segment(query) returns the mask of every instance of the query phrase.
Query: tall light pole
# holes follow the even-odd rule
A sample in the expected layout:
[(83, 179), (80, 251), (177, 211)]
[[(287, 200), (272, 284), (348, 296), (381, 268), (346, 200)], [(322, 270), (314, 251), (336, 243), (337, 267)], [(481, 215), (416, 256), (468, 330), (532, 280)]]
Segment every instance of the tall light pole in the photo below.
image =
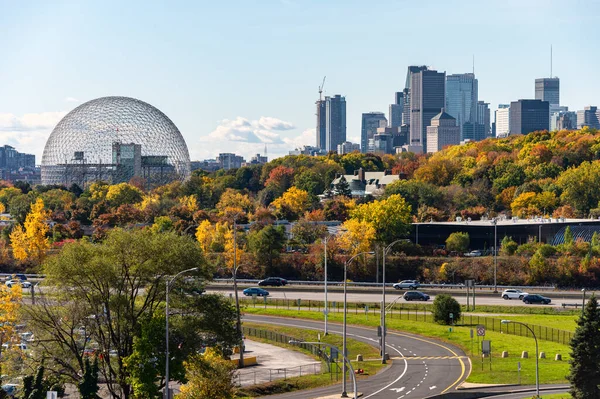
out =
[(497, 251), (498, 253), (497, 246), (497, 218), (493, 218), (492, 221), (493, 226), (494, 224), (494, 244), (493, 248), (494, 254), (494, 293), (498, 293), (497, 286)]
[(327, 249), (328, 235), (325, 235), (324, 240), (324, 302), (325, 306), (324, 307), (324, 335), (328, 335), (328, 284), (327, 253)]
[(521, 322), (509, 320), (502, 320), (501, 322), (502, 324), (506, 324), (513, 323), (522, 325), (526, 327), (532, 334), (534, 338), (536, 347), (536, 399), (539, 399), (539, 356), (538, 343), (537, 338), (533, 330), (526, 324)]
[(240, 368), (244, 368), (244, 345), (241, 324), (241, 318), (237, 285), (237, 273), (238, 269), (237, 260), (237, 226), (236, 222), (238, 214), (234, 216), (233, 223), (233, 265), (233, 281), (237, 316), (236, 325), (237, 332), (240, 340), (239, 344), (240, 358), (238, 366)]
[(183, 274), (188, 272), (197, 271), (198, 267), (188, 269), (184, 270), (178, 273), (173, 277), (169, 280), (167, 280), (166, 287), (166, 343), (165, 374), (165, 379), (166, 383), (165, 396), (166, 399), (170, 399), (170, 389), (169, 360), (169, 303), (169, 296), (170, 286), (175, 279), (179, 276)]
[(584, 315), (584, 311), (586, 300), (586, 289), (584, 288), (580, 291), (582, 291), (583, 297), (582, 308), (581, 317), (585, 316)]
[[(344, 263), (344, 301), (343, 324), (343, 346), (342, 350), (343, 352), (343, 356), (346, 356), (347, 348), (347, 338), (346, 340), (347, 332), (347, 271), (347, 267), (351, 261), (360, 255), (369, 254), (373, 254), (373, 252), (362, 252), (353, 256)], [(343, 366), (343, 371), (342, 392), (341, 397), (348, 397), (346, 390), (346, 364), (344, 361)]]
[(407, 239), (400, 239), (393, 242), (383, 249), (382, 274), (382, 296), (381, 319), (381, 342), (382, 364), (387, 364), (386, 353), (386, 345), (385, 341), (386, 329), (386, 293), (385, 289), (386, 279), (386, 256), (388, 252), (392, 247), (394, 245), (400, 242), (411, 241)]

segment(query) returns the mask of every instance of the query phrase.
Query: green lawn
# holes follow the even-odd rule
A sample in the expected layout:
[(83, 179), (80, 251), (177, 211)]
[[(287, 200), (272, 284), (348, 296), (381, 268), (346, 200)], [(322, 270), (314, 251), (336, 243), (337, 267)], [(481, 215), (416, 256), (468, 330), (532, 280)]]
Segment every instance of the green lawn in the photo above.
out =
[[(477, 353), (477, 340), (472, 341), (475, 353), (471, 356), (472, 372), (466, 381), (476, 383), (509, 384), (518, 383), (518, 362), (521, 362), (521, 383), (525, 385), (535, 384), (535, 345), (533, 339), (529, 338), (493, 332), (487, 332), (486, 339), (492, 340), (492, 371), (489, 370), (489, 359), (485, 359), (483, 371), (481, 365), (481, 358)], [(421, 321), (388, 319), (388, 328), (436, 338), (462, 347), (467, 353), (471, 354), (471, 342), (469, 328), (465, 327), (455, 327), (451, 333), (448, 327)], [(556, 383), (565, 383), (569, 367), (568, 363), (570, 348), (566, 345), (545, 341), (539, 341), (539, 348), (546, 353), (547, 359), (540, 359), (540, 380), (541, 384)], [(288, 317), (300, 317), (310, 319), (322, 320), (322, 313), (303, 311), (299, 313), (295, 310), (275, 309), (245, 308), (245, 312), (251, 314), (259, 314), (278, 315)], [(376, 327), (379, 323), (379, 319), (375, 316), (366, 318), (364, 314), (348, 314), (348, 323)], [(341, 322), (342, 314), (330, 314), (330, 321), (335, 322)], [(523, 350), (529, 351), (530, 359), (520, 359), (520, 355)], [(562, 361), (554, 361), (554, 356), (558, 352), (564, 357)], [(509, 352), (509, 358), (500, 358), (501, 353), (504, 349)]]

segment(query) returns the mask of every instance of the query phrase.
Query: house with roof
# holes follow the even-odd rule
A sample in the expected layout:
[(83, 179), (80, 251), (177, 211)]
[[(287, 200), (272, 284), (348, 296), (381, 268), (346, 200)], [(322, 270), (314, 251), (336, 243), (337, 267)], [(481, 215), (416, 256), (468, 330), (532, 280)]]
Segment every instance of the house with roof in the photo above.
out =
[[(334, 194), (339, 194), (336, 190), (337, 185), (344, 180), (347, 182), (352, 197), (363, 197), (368, 195), (377, 196), (382, 195), (386, 186), (391, 183), (401, 179), (400, 175), (396, 174), (392, 174), (390, 170), (371, 172), (366, 172), (361, 168), (350, 175), (339, 175), (331, 182), (329, 190)], [(319, 197), (323, 198), (327, 196), (324, 194)]]

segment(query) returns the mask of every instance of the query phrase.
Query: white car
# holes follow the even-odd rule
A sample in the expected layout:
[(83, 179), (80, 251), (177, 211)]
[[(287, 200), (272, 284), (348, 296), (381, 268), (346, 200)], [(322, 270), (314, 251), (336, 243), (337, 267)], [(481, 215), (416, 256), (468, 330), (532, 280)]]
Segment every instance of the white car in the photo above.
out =
[(526, 295), (530, 295), (526, 292), (524, 292), (518, 289), (506, 289), (502, 294), (502, 298), (506, 300), (515, 299), (517, 299), (522, 300)]
[(420, 287), (420, 283), (418, 281), (414, 280), (405, 280), (398, 283), (393, 284), (394, 289), (407, 289), (414, 290)]
[(27, 289), (31, 288), (31, 283), (27, 281), (23, 281), (19, 279), (13, 279), (6, 281), (4, 284), (10, 288), (12, 288), (13, 285), (20, 285), (23, 289)]
[(474, 250), (464, 254), (464, 256), (469, 257), (478, 257), (482, 256), (482, 252), (479, 250)]

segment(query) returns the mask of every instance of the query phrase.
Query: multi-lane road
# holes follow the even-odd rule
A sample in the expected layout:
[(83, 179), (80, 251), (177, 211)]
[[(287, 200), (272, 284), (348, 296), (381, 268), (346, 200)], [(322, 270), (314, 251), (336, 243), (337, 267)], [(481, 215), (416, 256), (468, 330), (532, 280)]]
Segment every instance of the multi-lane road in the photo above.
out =
[[(357, 390), (363, 394), (362, 398), (402, 399), (423, 398), (450, 391), (463, 382), (470, 372), (470, 361), (462, 350), (449, 344), (411, 334), (400, 332), (388, 331), (386, 344), (387, 350), (392, 360), (390, 368), (385, 371), (367, 379), (359, 381)], [(321, 322), (253, 315), (246, 315), (243, 320), (265, 324), (270, 324), (307, 329), (322, 330), (323, 326)], [(321, 397), (341, 392), (340, 384), (322, 388), (277, 396), (271, 398), (300, 399)], [(377, 346), (378, 342), (377, 331), (373, 328), (347, 326), (348, 335), (354, 339)], [(341, 334), (342, 325), (331, 323), (329, 329), (330, 333)], [(352, 384), (348, 382), (348, 391), (352, 390)]]

